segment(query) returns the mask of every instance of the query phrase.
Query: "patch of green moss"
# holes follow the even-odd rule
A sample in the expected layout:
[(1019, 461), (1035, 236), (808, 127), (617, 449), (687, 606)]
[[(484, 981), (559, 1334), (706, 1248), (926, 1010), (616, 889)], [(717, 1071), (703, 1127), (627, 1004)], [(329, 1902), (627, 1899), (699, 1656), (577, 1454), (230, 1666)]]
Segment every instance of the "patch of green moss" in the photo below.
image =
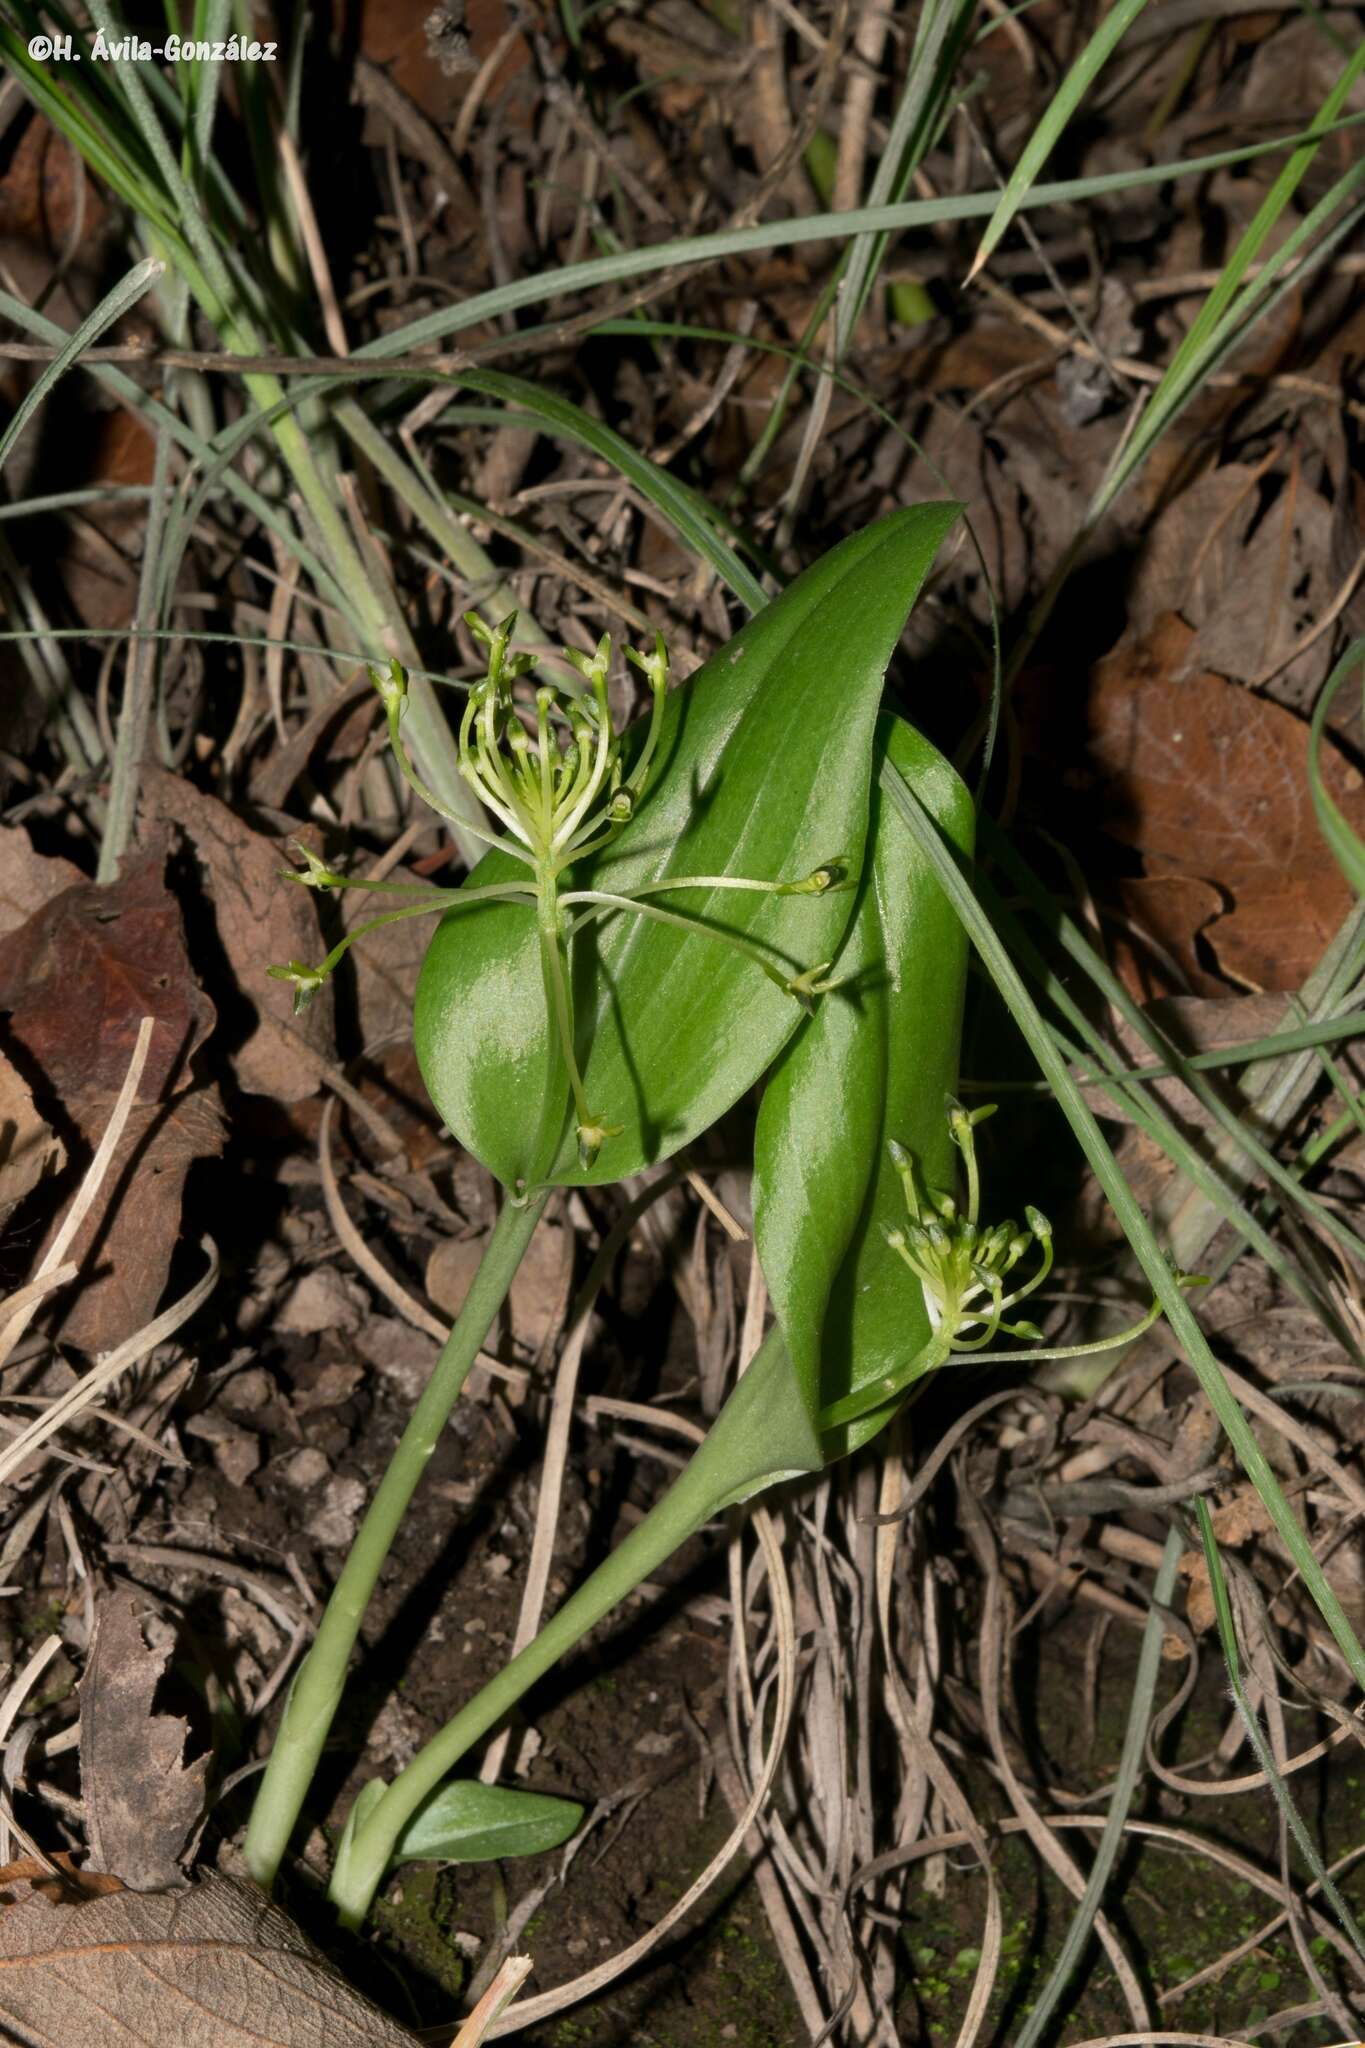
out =
[(435, 1864), (419, 1864), (405, 1868), (400, 1882), (383, 1895), (374, 1906), (374, 1923), (387, 1942), (454, 2000), (462, 1993), (467, 1975), (466, 1961), (450, 1939), (450, 1929), (455, 1925), (453, 1873)]

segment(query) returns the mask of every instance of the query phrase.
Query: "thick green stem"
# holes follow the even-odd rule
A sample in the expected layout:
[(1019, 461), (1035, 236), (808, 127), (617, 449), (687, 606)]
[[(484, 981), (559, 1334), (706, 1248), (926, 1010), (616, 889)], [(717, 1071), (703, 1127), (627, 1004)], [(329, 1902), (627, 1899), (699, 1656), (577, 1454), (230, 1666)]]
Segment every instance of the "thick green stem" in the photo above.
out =
[(469, 1749), (495, 1726), (526, 1691), (705, 1523), (724, 1507), (784, 1478), (819, 1467), (821, 1454), (778, 1331), (773, 1329), (694, 1456), (667, 1494), (516, 1657), (416, 1755), (353, 1833), (334, 1874), (329, 1895), (345, 1925), (360, 1925), (388, 1868), (405, 1825)]
[(590, 1114), (576, 1052), (574, 1016), (568, 974), (567, 949), (561, 928), (556, 878), (545, 867), (538, 867), (537, 878), (542, 968), (548, 1004), (568, 1072), (578, 1125), (589, 1123)]
[(284, 1717), (253, 1811), (245, 1843), (246, 1860), (253, 1876), (264, 1886), (272, 1884), (305, 1799), (343, 1691), (350, 1655), (394, 1537), (478, 1352), (505, 1297), (548, 1198), (548, 1190), (521, 1207), (505, 1204), (459, 1315), (365, 1517), (326, 1608), (313, 1643), (292, 1684)]

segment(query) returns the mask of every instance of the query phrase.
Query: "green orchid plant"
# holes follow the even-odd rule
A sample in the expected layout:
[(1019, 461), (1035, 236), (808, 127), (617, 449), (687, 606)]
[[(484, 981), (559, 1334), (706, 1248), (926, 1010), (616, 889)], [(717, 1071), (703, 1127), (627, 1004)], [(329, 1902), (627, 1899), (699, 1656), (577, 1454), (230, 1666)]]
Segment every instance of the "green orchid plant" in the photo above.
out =
[[(887, 776), (909, 788), (957, 862), (970, 860), (976, 813), (962, 781), (924, 737), (879, 707), (886, 666), (956, 506), (907, 507), (839, 545), (772, 602), (682, 688), (669, 690), (666, 651), (630, 652), (651, 690), (641, 726), (617, 733), (606, 697), (610, 642), (576, 659), (583, 696), (543, 687), (520, 703), (513, 688), (530, 664), (512, 645), (513, 621), (475, 629), (489, 660), (459, 723), (460, 768), (499, 829), (466, 885), (433, 898), (442, 916), (419, 976), (413, 1030), (426, 1086), (450, 1131), (502, 1181), (507, 1197), (460, 1315), (369, 1509), (293, 1686), (247, 1833), (247, 1862), (270, 1885), (303, 1807), (387, 1549), (553, 1188), (632, 1175), (680, 1150), (765, 1076), (754, 1141), (754, 1239), (777, 1319), (695, 1454), (666, 1495), (514, 1657), (391, 1781), (371, 1780), (352, 1805), (329, 1890), (342, 1920), (359, 1925), (393, 1863), (420, 1854), (467, 1861), (491, 1842), (549, 1847), (577, 1823), (573, 1805), (454, 1777), (456, 1768), (545, 1672), (702, 1525), (726, 1507), (855, 1450), (888, 1424), (931, 1371), (957, 1357), (998, 1358), (996, 1336), (1035, 1337), (1012, 1311), (1046, 1277), (1051, 1243), (1043, 1218), (983, 1230), (972, 1130), (984, 1112), (943, 1111), (955, 1088), (967, 956), (963, 929), (918, 841), (883, 792)], [(400, 770), (425, 798), (402, 745), (402, 670), (377, 677)], [(282, 969), (304, 999), (366, 926), (359, 927), (317, 968)], [(345, 880), (307, 855), (301, 883), (331, 889)], [(1010, 1276), (1034, 1245), (1043, 1253), (1032, 1281), (1011, 1291)], [(955, 1156), (966, 1168), (965, 1202), (950, 1194)], [(428, 911), (432, 893), (373, 922)]]

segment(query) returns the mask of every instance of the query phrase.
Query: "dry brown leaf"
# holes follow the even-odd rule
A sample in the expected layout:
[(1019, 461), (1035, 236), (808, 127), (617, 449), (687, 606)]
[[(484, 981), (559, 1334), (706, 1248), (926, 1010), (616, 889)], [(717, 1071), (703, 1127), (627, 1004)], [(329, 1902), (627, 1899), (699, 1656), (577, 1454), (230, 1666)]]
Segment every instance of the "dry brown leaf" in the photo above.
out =
[(268, 967), (295, 959), (316, 960), (323, 951), (312, 893), (282, 879), (281, 868), (288, 863), (284, 847), (248, 827), (228, 807), (179, 776), (160, 770), (145, 770), (141, 789), (146, 813), (177, 825), (191, 842), (201, 864), (212, 903), (217, 934), (240, 996), (241, 1019), (225, 1009), (221, 1023), (236, 1045), (228, 1057), (240, 1088), (285, 1102), (306, 1099), (320, 1086), (316, 1070), (299, 1055), (298, 1040), (330, 1059), (333, 1049), (333, 993), (329, 984), (295, 1020), (290, 986), (268, 977)]
[[(1350, 893), (1317, 828), (1307, 782), (1308, 731), (1292, 713), (1208, 672), (1188, 672), (1192, 629), (1168, 613), (1145, 640), (1129, 635), (1096, 668), (1089, 706), (1091, 754), (1107, 783), (1106, 831), (1140, 850), (1150, 873), (1194, 876), (1227, 889), (1235, 906), (1205, 933), (1224, 974), (1257, 990), (1297, 990), (1350, 906)], [(1324, 782), (1355, 829), (1365, 829), (1365, 780), (1330, 746), (1323, 756)]]
[[(1145, 1002), (1175, 993), (1183, 981), (1197, 996), (1215, 997), (1223, 985), (1201, 965), (1197, 940), (1225, 910), (1222, 891), (1201, 878), (1179, 875), (1150, 877), (1122, 877), (1111, 885), (1123, 922), (1108, 928), (1112, 965), (1136, 999)], [(1175, 962), (1180, 973), (1172, 973), (1166, 960)]]
[(174, 2043), (176, 2048), (413, 2048), (415, 2037), (379, 2011), (344, 1981), (283, 1913), (250, 1886), (215, 1876), (184, 1892), (151, 1894), (122, 1891), (74, 1904), (54, 1903), (35, 1890), (0, 1915), (0, 2016), (13, 2030), (7, 2038), (36, 2045), (68, 2041)]
[(0, 1006), (12, 1011), (14, 1033), (67, 1106), (113, 1101), (123, 1083), (142, 1016), (152, 1016), (157, 1024), (138, 1099), (155, 1101), (184, 1077), (187, 1063), (213, 1027), (215, 1010), (195, 981), (187, 955), (179, 907), (163, 881), (164, 849), (152, 848), (130, 863), (119, 881), (105, 888), (84, 880), (46, 902), (23, 925), (0, 940)]
[[(157, 1307), (166, 1284), (179, 1231), (185, 1178), (197, 1160), (218, 1156), (224, 1146), (225, 1124), (216, 1087), (186, 1088), (168, 1102), (137, 1105), (130, 1114), (100, 1194), (75, 1239), (70, 1254), (82, 1267), (81, 1280), (70, 1289), (59, 1329), (63, 1342), (90, 1351), (107, 1350), (144, 1326)], [(83, 1134), (93, 1143), (104, 1122), (103, 1115), (83, 1121)]]
[(47, 1172), (59, 1170), (65, 1158), (65, 1149), (36, 1109), (29, 1088), (7, 1057), (0, 1051), (0, 1224), (15, 1206), (29, 1194)]
[(1185, 1619), (1195, 1636), (1206, 1634), (1212, 1627), (1217, 1616), (1207, 1564), (1202, 1553), (1188, 1552), (1182, 1557), (1179, 1568), (1188, 1578), (1185, 1611)]
[(138, 1097), (114, 1160), (72, 1252), (85, 1269), (60, 1326), (64, 1340), (88, 1349), (108, 1349), (140, 1329), (154, 1312), (166, 1282), (178, 1232), (182, 1188), (190, 1164), (221, 1149), (222, 1123), (215, 1090), (194, 1087), (188, 1064), (214, 1025), (215, 1010), (196, 983), (186, 950), (179, 908), (162, 879), (164, 855), (153, 848), (109, 888), (84, 881), (54, 897), (0, 942), (0, 1007), (9, 1009), (11, 1035), (40, 1070), (60, 1113), (93, 1151), (126, 1075), (141, 1018), (151, 1015), (156, 1023)]
[(57, 1851), (49, 1857), (30, 1856), (18, 1859), (0, 1867), (0, 1910), (16, 1903), (16, 1894), (11, 1888), (22, 1882), (30, 1882), (34, 1889), (54, 1903), (77, 1903), (84, 1898), (104, 1895), (124, 1889), (121, 1879), (78, 1867), (71, 1852)]
[(0, 235), (27, 242), (55, 257), (74, 228), (88, 236), (107, 215), (108, 204), (84, 164), (45, 118), (39, 115), (24, 125), (0, 183)]
[[(1271, 1529), (1272, 1524), (1258, 1495), (1249, 1487), (1236, 1490), (1231, 1497), (1212, 1511), (1213, 1529), (1219, 1549), (1237, 1548)], [(1214, 1624), (1216, 1612), (1207, 1563), (1202, 1551), (1189, 1551), (1182, 1556), (1179, 1569), (1188, 1579), (1185, 1619), (1196, 1635), (1206, 1633)]]
[(80, 1687), (80, 1766), (91, 1864), (140, 1892), (159, 1891), (181, 1879), (180, 1860), (204, 1807), (208, 1760), (205, 1756), (187, 1767), (181, 1761), (189, 1726), (183, 1719), (153, 1712), (153, 1698), (170, 1650), (147, 1647), (132, 1597), (123, 1592), (105, 1595), (98, 1604), (95, 1630)]
[(82, 872), (65, 858), (45, 856), (35, 851), (26, 832), (18, 826), (0, 826), (0, 935), (16, 930), (36, 911), (64, 890), (84, 880)]
[[(1336, 591), (1331, 562), (1332, 511), (1321, 495), (1302, 482), (1278, 479), (1279, 491), (1267, 509), (1263, 502), (1264, 483), (1252, 467), (1229, 464), (1204, 476), (1174, 500), (1155, 523), (1126, 599), (1130, 624), (1140, 632), (1149, 632), (1166, 612), (1177, 612), (1195, 631), (1183, 657), (1188, 668), (1210, 670), (1236, 681), (1250, 682), (1280, 660), (1327, 608)], [(1302, 711), (1310, 706), (1330, 668), (1334, 642), (1326, 634), (1270, 682), (1268, 693), (1277, 701)]]
[[(386, 69), (393, 80), (432, 120), (443, 125), (452, 121), (474, 73), (470, 68), (449, 68), (441, 64), (442, 42), (433, 38), (432, 24), (445, 10), (434, 10), (427, 0), (366, 0), (360, 11), (360, 45), (365, 57)], [(464, 23), (475, 70), (491, 52), (514, 21), (505, 0), (468, 0), (468, 5), (450, 18)], [(487, 86), (491, 100), (496, 101), (531, 60), (526, 38), (517, 35)]]
[[(352, 948), (350, 957), (355, 975), (357, 1017), (362, 1044), (369, 1047), (396, 1036), (408, 1041), (411, 1034), (413, 1005), (419, 972), (439, 919), (435, 915), (404, 920), (369, 933)], [(438, 886), (402, 867), (389, 878), (412, 888), (415, 903), (427, 889), (434, 896)], [(373, 908), (352, 899), (345, 921), (349, 929), (373, 913)]]
[(1342, 894), (1336, 869), (1288, 874), (1280, 884), (1238, 890), (1236, 907), (1209, 932), (1209, 942), (1225, 976), (1254, 989), (1296, 991), (1317, 962), (1349, 910), (1352, 899)]
[(1270, 1516), (1259, 1494), (1250, 1486), (1238, 1488), (1226, 1501), (1212, 1509), (1211, 1517), (1215, 1538), (1220, 1548), (1238, 1548), (1255, 1536), (1267, 1533), (1273, 1526)]

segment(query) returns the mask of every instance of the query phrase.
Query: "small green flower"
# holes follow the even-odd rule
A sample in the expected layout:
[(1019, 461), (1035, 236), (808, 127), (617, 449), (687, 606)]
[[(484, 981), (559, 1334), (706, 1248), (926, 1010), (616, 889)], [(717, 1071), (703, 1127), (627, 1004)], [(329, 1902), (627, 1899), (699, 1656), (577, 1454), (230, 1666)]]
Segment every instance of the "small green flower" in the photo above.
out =
[(793, 976), (786, 975), (766, 962), (762, 963), (766, 974), (785, 993), (795, 998), (807, 1014), (813, 1014), (816, 1006), (816, 998), (830, 991), (839, 984), (828, 977), (833, 962), (826, 961), (813, 966)]
[(622, 1126), (609, 1124), (599, 1116), (590, 1116), (576, 1125), (576, 1134), (579, 1163), (584, 1172), (590, 1170), (607, 1139), (621, 1134)]
[(823, 894), (852, 887), (853, 879), (848, 862), (841, 856), (819, 866), (808, 875), (800, 879), (779, 884), (775, 892), (780, 895)]
[(387, 672), (374, 667), (369, 667), (369, 675), (377, 690), (389, 719), (394, 722), (402, 715), (407, 699), (407, 675), (398, 659), (394, 657)]
[[(985, 1349), (1001, 1332), (1031, 1342), (1042, 1335), (1033, 1324), (1004, 1320), (1005, 1312), (1030, 1295), (1047, 1279), (1053, 1261), (1052, 1232), (1046, 1218), (1035, 1207), (1027, 1209), (1028, 1227), (1020, 1229), (1010, 1219), (983, 1233), (979, 1220), (980, 1188), (974, 1136), (975, 1127), (994, 1112), (996, 1105), (983, 1105), (971, 1113), (951, 1102), (948, 1115), (950, 1132), (963, 1157), (968, 1194), (962, 1210), (952, 1193), (928, 1188), (912, 1155), (892, 1140), (890, 1154), (901, 1180), (909, 1221), (904, 1229), (887, 1232), (888, 1242), (920, 1281), (932, 1329), (953, 1354)], [(1006, 1294), (1005, 1279), (1035, 1245), (1040, 1253), (1040, 1264), (1026, 1283)]]
[(311, 967), (297, 961), (292, 961), (286, 965), (273, 965), (266, 970), (271, 978), (290, 983), (294, 986), (294, 1014), (299, 1014), (326, 981), (330, 970), (327, 966)]
[(280, 870), (281, 877), (304, 887), (324, 891), (346, 887), (346, 878), (331, 868), (311, 849), (303, 841), (295, 840), (293, 846), (306, 865), (304, 870), (285, 868)]

